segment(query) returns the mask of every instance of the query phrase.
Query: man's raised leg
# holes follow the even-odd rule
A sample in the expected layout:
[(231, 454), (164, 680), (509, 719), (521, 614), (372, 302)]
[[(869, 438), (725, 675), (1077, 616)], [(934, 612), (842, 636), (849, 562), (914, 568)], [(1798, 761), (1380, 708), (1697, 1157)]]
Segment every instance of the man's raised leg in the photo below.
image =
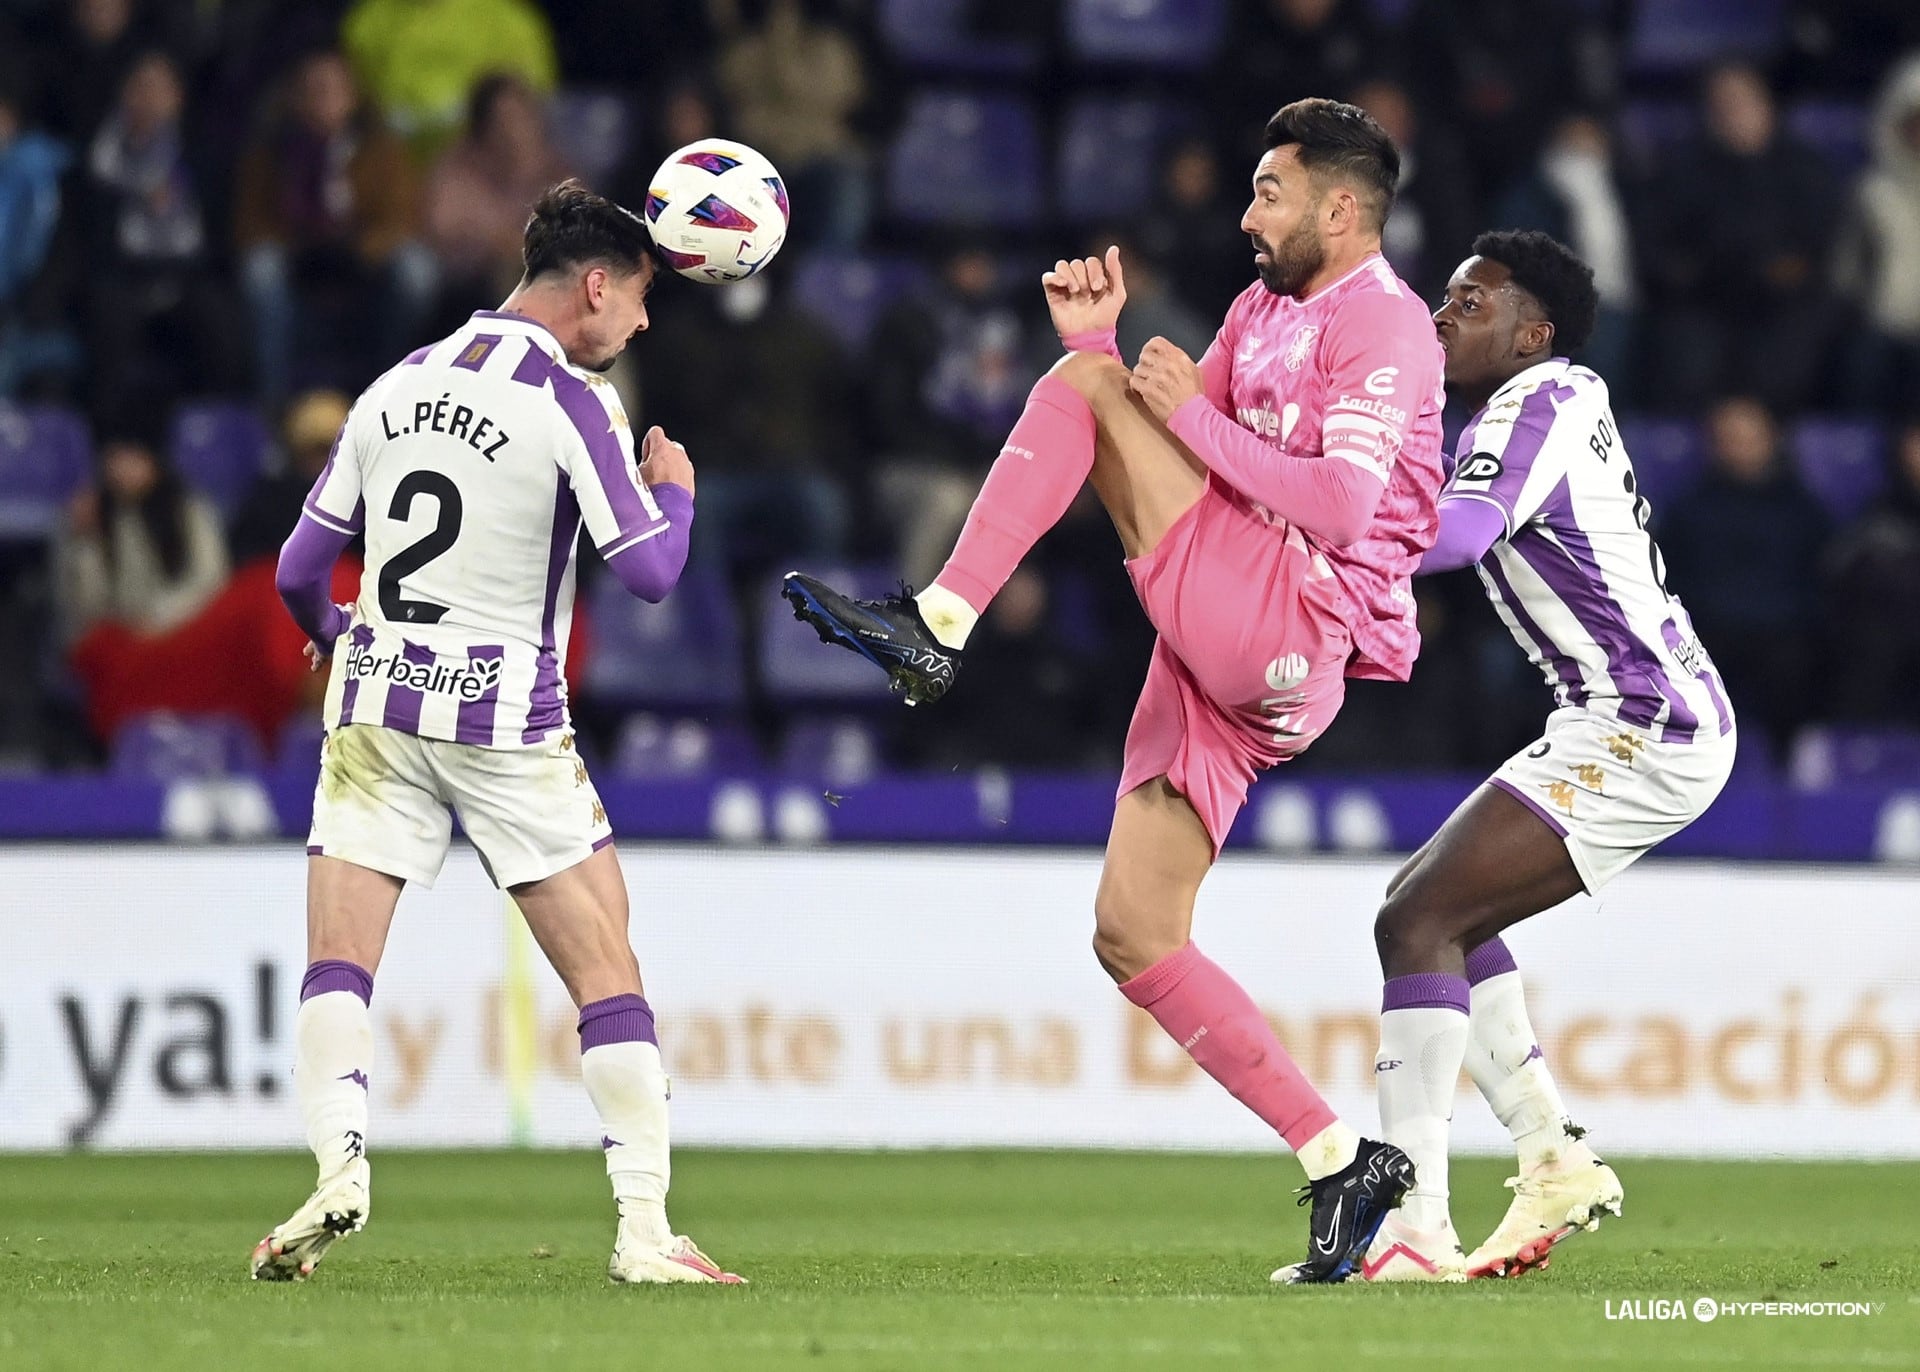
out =
[(303, 1207), (256, 1246), (251, 1264), (257, 1280), (303, 1280), (337, 1239), (364, 1226), (370, 1212), (370, 1171), (366, 1156), (369, 1081), (372, 1073), (373, 1037), (369, 1013), (374, 977), (404, 882), (397, 878), (335, 858), (315, 855), (308, 860), (308, 962), (295, 1029), (295, 1087), (308, 1141), (318, 1164), (317, 1190)]
[(708, 1259), (689, 1238), (674, 1235), (664, 1210), (670, 1177), (668, 1113), (669, 1085), (659, 1051), (653, 1013), (644, 996), (639, 970), (628, 940), (628, 898), (614, 848), (608, 846), (552, 877), (514, 887), (511, 891), (535, 937), (578, 1007), (582, 1079), (602, 1123), (602, 1149), (621, 1218), (609, 1275), (618, 1282), (740, 1282)]

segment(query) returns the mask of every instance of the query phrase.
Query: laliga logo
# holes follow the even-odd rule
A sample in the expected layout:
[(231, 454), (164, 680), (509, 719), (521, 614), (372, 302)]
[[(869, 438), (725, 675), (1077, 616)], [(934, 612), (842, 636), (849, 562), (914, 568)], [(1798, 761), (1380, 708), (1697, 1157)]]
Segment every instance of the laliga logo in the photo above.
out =
[(1365, 379), (1364, 388), (1371, 395), (1384, 397), (1393, 394), (1395, 379), (1398, 374), (1398, 366), (1386, 366), (1375, 370)]

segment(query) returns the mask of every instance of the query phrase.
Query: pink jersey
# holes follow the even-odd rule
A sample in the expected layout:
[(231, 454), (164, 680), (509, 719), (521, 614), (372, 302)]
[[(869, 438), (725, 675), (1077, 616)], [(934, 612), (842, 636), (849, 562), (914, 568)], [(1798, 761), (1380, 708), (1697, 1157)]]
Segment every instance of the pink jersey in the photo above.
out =
[(1326, 557), (1346, 597), (1345, 615), (1356, 646), (1348, 676), (1406, 680), (1420, 646), (1409, 578), (1437, 534), (1437, 495), (1442, 484), (1443, 357), (1426, 307), (1377, 254), (1303, 301), (1273, 293), (1257, 281), (1235, 300), (1201, 364), (1210, 407), (1197, 398), (1176, 411), (1169, 424), (1224, 482), (1257, 504), (1254, 479), (1235, 485), (1234, 469), (1253, 474), (1278, 451), (1291, 457), (1344, 460), (1384, 481), (1385, 490), (1359, 537), (1344, 544), (1306, 530), (1309, 542)]

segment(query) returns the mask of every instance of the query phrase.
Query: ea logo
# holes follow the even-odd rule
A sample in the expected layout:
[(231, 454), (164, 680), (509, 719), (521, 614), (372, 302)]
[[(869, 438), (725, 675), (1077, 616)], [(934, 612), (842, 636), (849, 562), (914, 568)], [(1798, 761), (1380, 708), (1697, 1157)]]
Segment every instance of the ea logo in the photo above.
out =
[(1364, 388), (1369, 394), (1377, 396), (1387, 396), (1393, 393), (1395, 380), (1399, 369), (1393, 365), (1376, 369), (1365, 379)]
[(1718, 1304), (1714, 1298), (1702, 1296), (1693, 1303), (1693, 1315), (1696, 1320), (1702, 1322), (1710, 1322), (1717, 1318), (1718, 1312)]
[(1309, 665), (1303, 655), (1291, 653), (1282, 656), (1269, 663), (1266, 670), (1266, 679), (1269, 687), (1277, 691), (1291, 690), (1304, 683), (1310, 672)]
[(1456, 478), (1463, 481), (1489, 481), (1499, 476), (1503, 470), (1503, 464), (1500, 458), (1487, 453), (1476, 453), (1458, 465)]

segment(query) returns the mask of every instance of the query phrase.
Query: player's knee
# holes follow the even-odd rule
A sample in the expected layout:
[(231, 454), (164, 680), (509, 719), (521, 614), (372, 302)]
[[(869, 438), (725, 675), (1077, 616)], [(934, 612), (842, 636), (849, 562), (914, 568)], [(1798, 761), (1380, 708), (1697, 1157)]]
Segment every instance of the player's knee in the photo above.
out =
[(1058, 361), (1048, 374), (1065, 382), (1091, 403), (1109, 395), (1122, 394), (1126, 391), (1129, 369), (1117, 359), (1102, 353), (1079, 351), (1069, 353)]
[(1185, 942), (1184, 935), (1175, 939), (1171, 932), (1154, 927), (1154, 922), (1135, 918), (1123, 903), (1103, 897), (1096, 897), (1093, 951), (1102, 968), (1117, 982), (1131, 980), (1178, 950)]
[(1376, 949), (1384, 966), (1396, 957), (1433, 935), (1436, 913), (1430, 903), (1423, 899), (1417, 886), (1410, 886), (1405, 882), (1396, 882), (1377, 911), (1373, 932)]

